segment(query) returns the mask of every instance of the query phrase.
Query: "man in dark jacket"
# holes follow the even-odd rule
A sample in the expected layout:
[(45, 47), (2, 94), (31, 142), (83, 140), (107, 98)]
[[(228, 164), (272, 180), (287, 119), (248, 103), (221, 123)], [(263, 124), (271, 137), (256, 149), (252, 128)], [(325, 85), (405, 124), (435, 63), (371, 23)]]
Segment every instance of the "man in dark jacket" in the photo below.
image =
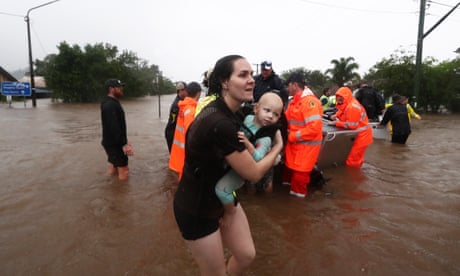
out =
[(363, 106), (366, 110), (369, 121), (377, 122), (379, 121), (379, 117), (383, 112), (385, 108), (385, 103), (383, 98), (375, 88), (364, 83), (362, 84), (355, 97)]
[(261, 74), (255, 77), (255, 85), (253, 93), (253, 99), (254, 103), (258, 102), (261, 96), (266, 92), (275, 90), (279, 91), (280, 95), (283, 100), (285, 107), (287, 104), (288, 98), (288, 94), (286, 88), (285, 90), (284, 84), (282, 80), (273, 70), (271, 61), (264, 61), (260, 64), (261, 70)]
[(100, 107), (101, 111), (102, 131), (102, 141), (101, 143), (107, 153), (109, 165), (108, 174), (112, 175), (117, 173), (120, 180), (127, 180), (129, 172), (128, 165), (128, 156), (133, 154), (133, 150), (127, 139), (127, 131), (124, 111), (118, 99), (123, 96), (123, 88), (124, 84), (118, 79), (110, 79), (105, 82), (105, 88), (108, 94), (102, 99)]

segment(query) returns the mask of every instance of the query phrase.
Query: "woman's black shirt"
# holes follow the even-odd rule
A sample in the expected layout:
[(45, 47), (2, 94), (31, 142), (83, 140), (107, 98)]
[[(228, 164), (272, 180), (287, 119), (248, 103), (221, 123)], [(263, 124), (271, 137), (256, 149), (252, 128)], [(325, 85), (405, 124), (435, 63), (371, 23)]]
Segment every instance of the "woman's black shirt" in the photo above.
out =
[(203, 109), (190, 126), (187, 133), (185, 151), (185, 160), (183, 172), (174, 201), (175, 206), (191, 214), (211, 218), (217, 218), (223, 215), (223, 207), (215, 193), (215, 186), (217, 182), (229, 169), (224, 157), (235, 151), (242, 152), (245, 148), (243, 143), (239, 142), (237, 134), (241, 125), (240, 119), (230, 110), (222, 99), (218, 98)]

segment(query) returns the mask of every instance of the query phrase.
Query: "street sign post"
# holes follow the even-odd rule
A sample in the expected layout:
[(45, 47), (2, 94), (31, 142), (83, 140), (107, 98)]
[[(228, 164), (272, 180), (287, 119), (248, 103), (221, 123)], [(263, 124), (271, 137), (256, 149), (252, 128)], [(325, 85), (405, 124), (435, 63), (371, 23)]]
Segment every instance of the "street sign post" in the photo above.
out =
[(1, 91), (2, 95), (19, 96), (31, 96), (31, 86), (29, 82), (2, 82), (1, 85)]
[(31, 86), (29, 82), (1, 82), (1, 94), (7, 96), (7, 98), (10, 108), (11, 106), (11, 97), (14, 96), (23, 96), (24, 98), (24, 107), (26, 107), (26, 96), (31, 96)]

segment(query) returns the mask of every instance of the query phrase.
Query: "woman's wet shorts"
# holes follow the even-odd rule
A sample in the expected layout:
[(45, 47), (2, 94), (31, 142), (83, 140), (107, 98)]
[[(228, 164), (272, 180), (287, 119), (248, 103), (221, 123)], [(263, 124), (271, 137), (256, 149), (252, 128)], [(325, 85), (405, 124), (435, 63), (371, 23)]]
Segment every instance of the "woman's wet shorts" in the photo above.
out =
[(184, 239), (187, 240), (194, 240), (199, 239), (217, 231), (219, 227), (219, 218), (214, 219), (201, 217), (185, 212), (179, 207), (174, 204), (174, 212), (176, 221)]
[(108, 162), (112, 164), (113, 164), (114, 167), (124, 167), (128, 165), (128, 158), (124, 153), (122, 149), (122, 147), (104, 147), (108, 157)]

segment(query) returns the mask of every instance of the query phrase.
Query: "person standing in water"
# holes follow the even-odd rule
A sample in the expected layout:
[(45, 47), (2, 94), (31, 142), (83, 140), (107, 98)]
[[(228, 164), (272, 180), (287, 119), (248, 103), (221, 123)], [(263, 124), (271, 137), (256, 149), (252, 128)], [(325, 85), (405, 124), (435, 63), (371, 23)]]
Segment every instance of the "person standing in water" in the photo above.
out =
[(301, 198), (305, 198), (308, 192), (308, 186), (310, 182), (310, 175), (314, 168), (318, 158), (321, 148), (323, 135), (322, 130), (322, 117), (323, 111), (321, 103), (311, 90), (307, 86), (304, 76), (300, 73), (292, 73), (287, 82), (289, 94), (292, 98), (285, 112), (288, 124), (288, 138), (285, 150), (285, 168), (283, 172), (282, 184), (286, 185), (290, 185), (290, 195)]
[(367, 114), (365, 109), (352, 95), (352, 90), (348, 87), (340, 87), (336, 93), (336, 99), (337, 101), (336, 106), (338, 110), (336, 114), (331, 116), (332, 122), (327, 123), (337, 127), (359, 131), (353, 143), (353, 145), (349, 153), (345, 162), (346, 166), (360, 168), (364, 162), (365, 152), (368, 146), (373, 143), (372, 128), (369, 126)]
[[(217, 93), (217, 99), (205, 107), (194, 120), (188, 130), (185, 148), (185, 161), (182, 175), (174, 199), (174, 213), (178, 227), (199, 268), (202, 275), (222, 276), (227, 275), (240, 275), (244, 273), (255, 258), (255, 248), (248, 222), (246, 215), (240, 203), (235, 204), (233, 209), (225, 211), (215, 192), (215, 184), (223, 177), (230, 167), (238, 173), (243, 178), (253, 182), (258, 182), (273, 165), (283, 146), (281, 134), (277, 133), (272, 149), (264, 158), (256, 162), (243, 143), (239, 141), (238, 134), (242, 121), (235, 114), (244, 102), (251, 101), (254, 87), (253, 71), (249, 62), (240, 55), (229, 55), (218, 60), (210, 77), (209, 91)], [(228, 248), (232, 255), (226, 265), (224, 251), (224, 246)]]
[(133, 155), (133, 147), (128, 143), (127, 136), (127, 131), (124, 111), (119, 101), (123, 94), (124, 83), (117, 79), (110, 79), (105, 82), (105, 88), (108, 94), (102, 99), (100, 107), (101, 111), (102, 131), (102, 141), (101, 143), (105, 150), (108, 157), (109, 167), (108, 174), (112, 175), (117, 174), (120, 180), (126, 180), (129, 174), (128, 163), (128, 156)]
[(391, 142), (399, 144), (405, 144), (411, 132), (411, 127), (409, 117), (408, 115), (407, 102), (406, 103), (407, 98), (398, 94), (394, 94), (392, 97), (393, 104), (385, 111), (382, 121), (379, 123), (385, 127), (390, 121), (392, 126), (391, 137)]
[(201, 87), (199, 83), (195, 82), (190, 82), (186, 88), (187, 96), (182, 100), (178, 104), (179, 110), (177, 114), (176, 125), (173, 142), (172, 144), (169, 163), (169, 168), (174, 171), (178, 173), (180, 178), (182, 171), (184, 162), (185, 152), (185, 147), (186, 133), (190, 125), (193, 121), (195, 117), (195, 113), (197, 102), (200, 97), (201, 91)]

